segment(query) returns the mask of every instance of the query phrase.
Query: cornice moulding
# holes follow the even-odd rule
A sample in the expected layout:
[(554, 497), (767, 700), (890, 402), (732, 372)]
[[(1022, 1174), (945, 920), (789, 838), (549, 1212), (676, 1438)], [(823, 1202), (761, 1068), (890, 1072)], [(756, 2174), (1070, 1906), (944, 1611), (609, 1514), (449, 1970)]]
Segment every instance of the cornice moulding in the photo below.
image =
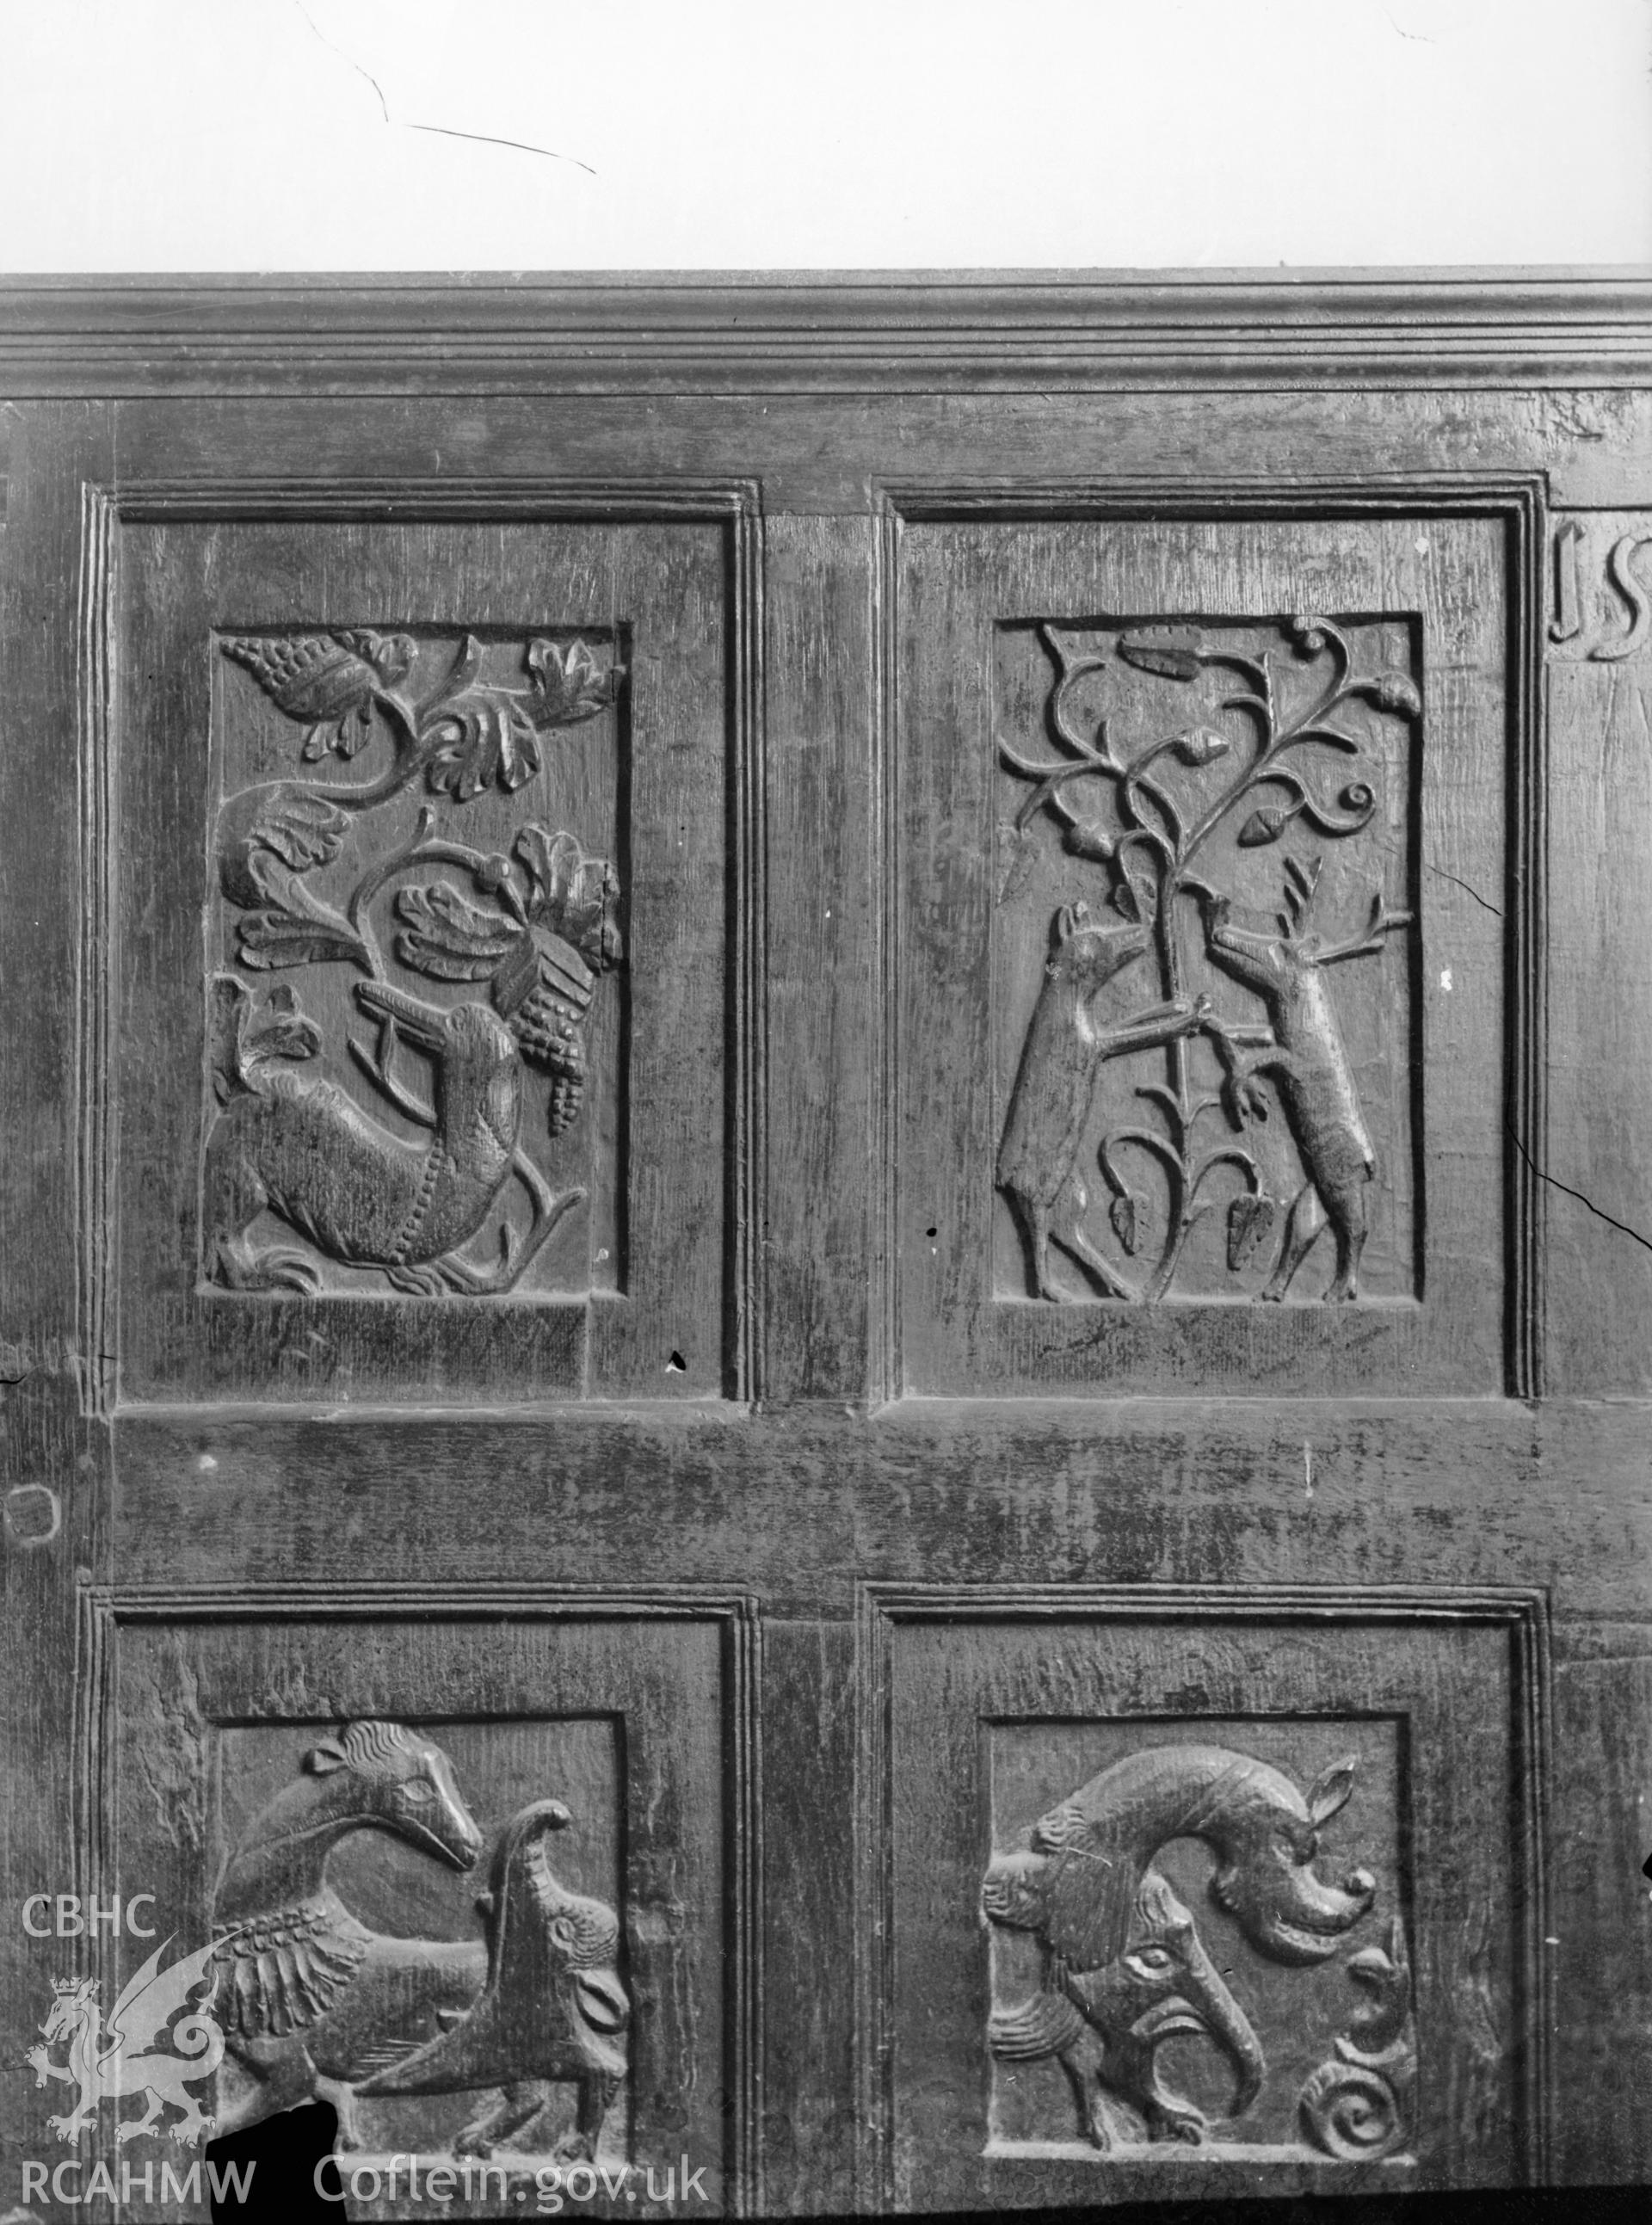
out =
[(212, 394), (623, 393), (1042, 391), (1162, 386), (1635, 386), (1652, 380), (1652, 270), (1505, 272), (592, 274), (497, 276), (17, 277), (0, 283), (0, 389), (13, 396), (123, 396)]

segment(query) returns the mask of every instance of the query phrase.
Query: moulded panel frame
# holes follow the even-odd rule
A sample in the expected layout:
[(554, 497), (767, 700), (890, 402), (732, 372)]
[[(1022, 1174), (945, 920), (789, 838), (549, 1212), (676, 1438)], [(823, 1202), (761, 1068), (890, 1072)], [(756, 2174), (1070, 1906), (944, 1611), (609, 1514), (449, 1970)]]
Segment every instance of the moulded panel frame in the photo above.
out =
[[(1542, 2182), (1549, 2139), (1550, 1967), (1545, 1876), (1551, 1685), (1546, 1601), (1531, 1591), (1129, 1586), (901, 1586), (869, 1583), (860, 1588), (857, 1670), (861, 1682), (858, 1810), (861, 1905), (856, 2025), (861, 2109), (859, 2199), (870, 2210), (1082, 2206), (1113, 2200), (1195, 2199)], [(1406, 1845), (1425, 2090), (1419, 2153), (1364, 2165), (1180, 2147), (1144, 2157), (1005, 2152), (989, 2142), (985, 2033), (969, 2019), (984, 1978), (986, 1945), (976, 1899), (987, 1857), (984, 1727), (1006, 1721), (1073, 1723), (1180, 1720), (1184, 1708), (1168, 1691), (1120, 1708), (1110, 1701), (1105, 1644), (1165, 1637), (1168, 1650), (1227, 1627), (1252, 1639), (1295, 1632), (1313, 1647), (1360, 1633), (1387, 1665), (1377, 1686), (1324, 1684), (1309, 1708), (1265, 1706), (1240, 1691), (1213, 1695), (1208, 1716), (1393, 1717), (1401, 1731)], [(1455, 1821), (1478, 1849), (1482, 1817), (1439, 1772), (1442, 1741), (1471, 1736), (1472, 1725), (1453, 1715), (1451, 1646), (1466, 1637), (1483, 1676), (1503, 1695), (1508, 1781), (1488, 1876), (1505, 1897), (1484, 1904), (1508, 1912), (1501, 1951), (1510, 2021), (1499, 2072), (1501, 2099), (1468, 2142), (1445, 2137), (1441, 2101), (1480, 2041), (1467, 2025), (1480, 2011), (1459, 1934), (1465, 1887), (1444, 1827)], [(955, 1968), (935, 2003), (917, 2001), (902, 1915), (935, 1901), (934, 1872), (958, 1884), (946, 1939)], [(902, 1727), (915, 1676), (948, 1727), (915, 1749)], [(911, 2128), (924, 2097), (948, 2099), (954, 2136), (940, 2145)], [(1061, 1705), (1028, 1701), (1041, 1662), (1063, 1691)], [(933, 1660), (902, 1660), (906, 1640), (941, 1649)], [(1444, 2089), (1427, 2090), (1446, 2054), (1454, 2062)], [(940, 1746), (974, 1763), (949, 1773)], [(1100, 1665), (1084, 1656), (1085, 1632), (1096, 1632)], [(932, 1883), (914, 1882), (919, 1848)], [(1194, 1744), (1201, 1713), (1186, 1715)], [(979, 2090), (973, 2112), (956, 2097)], [(935, 1939), (919, 1960), (934, 1968)]]
[[(434, 1352), (454, 1404), (607, 1397), (750, 1399), (760, 1315), (750, 1199), (762, 1187), (761, 918), (763, 780), (760, 730), (761, 524), (756, 490), (747, 483), (428, 482), (413, 477), (362, 483), (206, 479), (86, 488), (83, 507), (80, 826), (84, 886), (79, 1054), (84, 1107), (79, 1173), (80, 1311), (89, 1409), (227, 1398), (307, 1404), (329, 1392), (257, 1361), (257, 1347), (303, 1341), (348, 1312), (358, 1338), (385, 1329), (396, 1353), (350, 1386), (345, 1395), (382, 1402), (415, 1392), (427, 1404)], [(119, 558), (123, 528), (267, 525), (542, 526), (547, 531), (682, 526), (720, 535), (723, 767), (718, 788), (693, 800), (723, 859), (715, 919), (721, 935), (720, 1071), (710, 1101), (692, 1060), (680, 1061), (666, 1103), (630, 1106), (630, 1151), (618, 1172), (627, 1186), (633, 1270), (624, 1297), (480, 1301), (493, 1325), (454, 1310), (450, 1301), (347, 1296), (256, 1298), (253, 1357), (222, 1356), (213, 1383), (168, 1352), (150, 1352), (149, 1285), (180, 1284), (175, 1304), (210, 1349), (213, 1326), (230, 1335), (221, 1296), (195, 1292), (196, 1265), (168, 1252), (122, 1186), (119, 1136), (123, 940), (150, 905), (177, 903), (163, 888), (131, 885), (132, 861), (123, 855), (123, 615)], [(676, 1273), (661, 1277), (661, 1260), (684, 1244), (712, 1251), (699, 1277), (718, 1288), (719, 1312), (708, 1357), (679, 1367), (669, 1316)], [(712, 1162), (695, 1169), (697, 1185), (718, 1201), (717, 1226), (675, 1226), (668, 1182), (649, 1221), (668, 1221), (639, 1250), (636, 1187), (660, 1155), (690, 1147)], [(181, 1061), (175, 1119), (180, 1151), (196, 1147), (198, 1089), (185, 1086)], [(560, 612), (524, 612), (527, 625), (563, 623)], [(672, 934), (643, 960), (669, 962)], [(194, 814), (205, 829), (210, 800), (204, 793)], [(320, 616), (343, 624), (360, 614), (343, 611)]]
[[(880, 1166), (873, 1375), (883, 1396), (1140, 1396), (1188, 1388), (1166, 1358), (1140, 1363), (1087, 1376), (1069, 1362), (1022, 1370), (999, 1354), (997, 1322), (1026, 1306), (983, 1301), (992, 1335), (940, 1374), (909, 1347), (953, 1341), (916, 1296), (918, 1218), (909, 1206), (908, 1016), (915, 986), (903, 920), (912, 898), (902, 808), (914, 777), (901, 699), (901, 671), (908, 650), (900, 593), (908, 526), (1250, 523), (1334, 527), (1338, 521), (1480, 518), (1501, 524), (1506, 638), (1503, 824), (1491, 856), (1504, 919), (1496, 938), (1503, 976), (1501, 1055), (1478, 1084), (1502, 1101), (1501, 1171), (1484, 1204), (1502, 1219), (1503, 1296), (1490, 1364), (1430, 1382), (1426, 1291), (1415, 1310), (1422, 1331), (1417, 1353), (1397, 1310), (1389, 1326), (1386, 1395), (1534, 1396), (1540, 1385), (1542, 1343), (1543, 1129), (1544, 815), (1547, 773), (1541, 676), (1546, 488), (1539, 477), (1351, 473), (1346, 482), (1130, 479), (1114, 484), (910, 484), (881, 488), (880, 653), (876, 867), (881, 895)], [(1270, 1374), (1266, 1396), (1326, 1396), (1334, 1385), (1342, 1325), (1338, 1334)], [(1092, 1336), (1099, 1303), (1053, 1310), (1075, 1317), (1067, 1341)], [(1072, 622), (1078, 612), (994, 612), (993, 624), (1047, 616)], [(1426, 1114), (1417, 1141), (1426, 1196), (1429, 1136)], [(986, 1250), (959, 1271), (991, 1282)], [(1159, 1310), (1169, 1338), (1184, 1305), (1180, 1300)], [(981, 1201), (959, 1201), (972, 1227)], [(1245, 1395), (1244, 1370), (1223, 1391)], [(1426, 1109), (1432, 1075), (1425, 1069), (1421, 1084)], [(1243, 614), (1188, 612), (1213, 620)]]

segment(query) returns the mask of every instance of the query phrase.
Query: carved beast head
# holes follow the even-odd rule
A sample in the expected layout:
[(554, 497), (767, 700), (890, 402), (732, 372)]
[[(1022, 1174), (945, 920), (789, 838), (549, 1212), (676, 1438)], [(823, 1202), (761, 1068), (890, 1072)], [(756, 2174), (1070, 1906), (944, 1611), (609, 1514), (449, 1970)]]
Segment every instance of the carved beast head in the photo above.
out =
[(457, 1787), (451, 1761), (439, 1746), (394, 1722), (369, 1719), (347, 1723), (336, 1739), (325, 1739), (306, 1754), (304, 1767), (319, 1778), (339, 1778), (332, 1791), (361, 1824), (389, 1831), (458, 1870), (471, 1868), (482, 1848), (483, 1836)]

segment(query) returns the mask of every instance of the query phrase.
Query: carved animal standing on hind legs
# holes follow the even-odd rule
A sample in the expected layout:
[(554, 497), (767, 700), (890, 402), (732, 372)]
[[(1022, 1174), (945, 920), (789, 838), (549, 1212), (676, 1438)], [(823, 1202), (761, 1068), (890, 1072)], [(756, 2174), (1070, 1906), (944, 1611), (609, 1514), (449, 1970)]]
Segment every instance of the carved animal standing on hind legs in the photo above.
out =
[[(1330, 948), (1306, 929), (1322, 859), (1286, 859), (1285, 910), (1273, 935), (1234, 925), (1231, 897), (1195, 876), (1230, 846), (1238, 855), (1280, 842), (1298, 822), (1327, 841), (1353, 841), (1375, 821), (1380, 783), (1360, 777), (1329, 793), (1323, 752), (1383, 751), (1388, 777), (1404, 776), (1403, 744), (1387, 722), (1421, 718), (1420, 690), (1400, 666), (1360, 672), (1348, 634), (1330, 620), (1296, 617), (1283, 624), (1293, 655), (1281, 656), (1274, 628), (1256, 624), (1039, 630), (1059, 674), (1046, 710), (1056, 754), (1036, 759), (1000, 745), (1005, 766), (1030, 787), (1015, 817), (1018, 837), (1044, 817), (1060, 823), (1065, 852), (1102, 870), (1118, 926), (1077, 931), (1073, 904), (1057, 914), (1054, 949), (1025, 1038), (996, 1171), (1025, 1237), (1035, 1295), (1063, 1298), (1048, 1271), (1050, 1242), (1060, 1245), (1104, 1298), (1156, 1303), (1169, 1295), (1193, 1231), (1215, 1208), (1215, 1181), (1242, 1185), (1227, 1201), (1226, 1272), (1241, 1275), (1280, 1220), (1263, 1132), (1273, 1087), (1300, 1164), (1275, 1269), (1257, 1296), (1282, 1298), (1322, 1228), (1332, 1228), (1338, 1253), (1327, 1299), (1355, 1299), (1377, 1157), (1324, 973), (1339, 961), (1378, 952), (1411, 918), (1376, 893), (1364, 932)], [(1196, 693), (1175, 726), (1132, 751), (1120, 746), (1098, 704), (1141, 701), (1142, 676)], [(1097, 991), (1134, 959), (1152, 955), (1165, 1001), (1106, 1027), (1096, 1019)], [(1092, 1128), (1115, 1239), (1127, 1258), (1159, 1252), (1136, 1288), (1086, 1225), (1090, 1195), (1081, 1161)], [(1267, 1020), (1220, 1015), (1187, 990), (1199, 960), (1240, 983), (1259, 1000)], [(1216, 1088), (1193, 1046), (1206, 1035), (1225, 1079)], [(1238, 1137), (1210, 1141), (1205, 1123), (1223, 1108)], [(1137, 1054), (1162, 1049), (1161, 1078), (1142, 1079)]]
[[(1308, 867), (1287, 865), (1287, 910), (1272, 935), (1233, 926), (1229, 900), (1195, 884), (1205, 922), (1207, 954), (1212, 962), (1259, 997), (1269, 1017), (1267, 1030), (1230, 1028), (1218, 1036), (1229, 1073), (1227, 1096), (1236, 1125), (1268, 1117), (1268, 1103), (1255, 1078), (1265, 1074), (1274, 1080), (1307, 1178), (1291, 1206), (1276, 1268), (1261, 1294), (1265, 1300), (1281, 1301), (1321, 1230), (1330, 1225), (1337, 1250), (1334, 1277), (1326, 1296), (1333, 1302), (1356, 1299), (1359, 1265), (1368, 1231), (1368, 1192), (1376, 1157), (1323, 970), (1332, 965), (1381, 951), (1388, 934), (1410, 923), (1408, 913), (1391, 913), (1376, 894), (1364, 932), (1330, 948), (1306, 929), (1321, 865), (1316, 858)], [(1233, 1045), (1263, 1046), (1243, 1071), (1231, 1057)]]

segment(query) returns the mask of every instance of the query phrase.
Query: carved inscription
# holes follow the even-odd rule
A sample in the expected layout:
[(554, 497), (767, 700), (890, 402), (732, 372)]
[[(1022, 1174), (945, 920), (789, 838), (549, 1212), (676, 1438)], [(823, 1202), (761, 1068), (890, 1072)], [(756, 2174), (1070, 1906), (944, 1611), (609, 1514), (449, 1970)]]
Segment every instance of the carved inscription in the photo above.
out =
[[(1413, 916), (1387, 893), (1404, 871), (1412, 747), (1422, 707), (1406, 625), (1298, 617), (1283, 628), (1250, 624), (1037, 629), (1056, 675), (1046, 707), (1046, 749), (1003, 743), (1003, 766), (1022, 786), (1009, 840), (1024, 847), (1043, 827), (1059, 828), (1073, 895), (1048, 921), (1048, 948), (1010, 1093), (995, 1173), (1022, 1238), (1029, 1293), (1058, 1302), (1076, 1294), (1055, 1274), (1053, 1246), (1078, 1268), (1091, 1296), (1153, 1303), (1174, 1294), (1355, 1300), (1384, 1163), (1363, 1103), (1358, 1060), (1405, 979), (1404, 935)], [(1341, 967), (1370, 960), (1360, 1043), (1352, 1048), (1344, 1025)], [(1402, 1106), (1383, 1150), (1408, 1160), (1408, 1112)], [(1415, 1272), (1404, 1258), (1380, 1295), (1411, 1293)], [(1224, 1243), (1201, 1227), (1219, 1212)]]
[[(1365, 1946), (1347, 1958), (1346, 1973), (1374, 1998), (1306, 2081), (1288, 2065), (1302, 2038), (1278, 1985), (1334, 1959), (1377, 1903), (1377, 1879), (1364, 1868), (1321, 1876), (1320, 1836), (1354, 1794), (1359, 1758), (1351, 1754), (1323, 1768), (1305, 1795), (1282, 1770), (1234, 1748), (1160, 1744), (1124, 1756), (1039, 1817), (991, 1861), (982, 1884), (982, 1914), (998, 1934), (1029, 1933), (1040, 1955), (1040, 1981), (1032, 1994), (993, 2004), (987, 2029), (989, 2053), (1005, 2076), (1048, 2059), (1061, 2067), (1080, 2139), (1103, 2153), (1168, 2141), (1270, 2146), (1294, 2139), (1340, 2160), (1393, 2153), (1407, 2140), (1416, 2060), (1409, 1975), (1401, 1919), (1390, 1918), (1385, 1947)], [(1204, 1890), (1225, 1937), (1202, 1938), (1192, 1893), (1168, 1875), (1170, 1848), (1197, 1841), (1215, 1858)], [(1166, 2082), (1166, 2051), (1181, 2076), (1197, 2073), (1206, 2097), (1202, 2107)], [(1287, 2059), (1283, 2094), (1269, 2066), (1275, 2043)], [(1035, 2127), (1045, 2139), (1073, 2137), (1058, 2121)], [(1254, 2112), (1267, 2122), (1258, 2133), (1236, 2128)], [(1275, 1968), (1271, 1987), (1258, 1987), (1256, 1972)], [(1252, 1967), (1241, 1968), (1235, 1930)]]
[[(580, 638), (485, 644), (472, 635), (441, 643), (352, 627), (314, 633), (223, 637), (225, 666), (249, 675), (297, 741), (298, 773), (228, 788), (214, 830), (215, 878), (225, 910), (208, 984), (209, 1112), (202, 1177), (203, 1270), (207, 1284), (240, 1291), (358, 1288), (360, 1274), (407, 1295), (497, 1295), (516, 1290), (560, 1223), (587, 1198), (586, 1185), (548, 1179), (544, 1154), (580, 1121), (590, 1071), (589, 1028), (602, 979), (622, 958), (616, 868), (554, 819), (561, 735), (612, 707), (624, 670)], [(360, 760), (366, 777), (322, 778), (326, 760)], [(246, 745), (225, 758), (239, 770), (261, 754)]]
[[(229, 2092), (221, 2073), (218, 2131), (233, 2132), (316, 2095), (336, 2109), (339, 2152), (366, 2146), (363, 2096), (472, 2095), (480, 2104), (449, 2137), (421, 2139), (421, 2152), (485, 2157), (503, 2149), (591, 2161), (626, 2070), (630, 2001), (617, 1971), (620, 1923), (611, 1906), (566, 1886), (552, 1869), (546, 1841), (574, 1820), (559, 1799), (533, 1801), (506, 1822), (493, 1848), (487, 1889), (478, 1899), (485, 1939), (454, 1940), (385, 1936), (359, 1921), (328, 1878), (329, 1855), (352, 1834), (385, 1832), (452, 1870), (475, 1867), (485, 1841), (440, 1747), (392, 1721), (355, 1721), (308, 1752), (301, 1775), (255, 1817), (230, 1859), (214, 1899), (218, 1981), (214, 2006), (236, 2073)], [(556, 2089), (573, 2084), (578, 2095), (574, 2127), (554, 2140)]]

